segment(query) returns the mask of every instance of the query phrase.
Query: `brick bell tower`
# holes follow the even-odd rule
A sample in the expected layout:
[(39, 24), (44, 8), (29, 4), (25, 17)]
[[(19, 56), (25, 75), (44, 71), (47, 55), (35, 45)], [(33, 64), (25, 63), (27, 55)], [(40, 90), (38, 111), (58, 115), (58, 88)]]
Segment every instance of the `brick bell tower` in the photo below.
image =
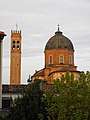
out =
[(17, 26), (16, 25), (16, 30), (11, 30), (11, 46), (10, 61), (10, 85), (19, 85), (21, 82), (21, 47), (22, 39), (21, 30), (17, 30)]

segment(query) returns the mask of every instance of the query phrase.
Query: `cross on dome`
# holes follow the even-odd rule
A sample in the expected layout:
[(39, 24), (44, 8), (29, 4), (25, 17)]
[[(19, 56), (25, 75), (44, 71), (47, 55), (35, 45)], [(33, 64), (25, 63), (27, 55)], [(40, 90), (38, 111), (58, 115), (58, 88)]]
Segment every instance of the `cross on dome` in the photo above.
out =
[(59, 23), (58, 25), (58, 32), (59, 30)]

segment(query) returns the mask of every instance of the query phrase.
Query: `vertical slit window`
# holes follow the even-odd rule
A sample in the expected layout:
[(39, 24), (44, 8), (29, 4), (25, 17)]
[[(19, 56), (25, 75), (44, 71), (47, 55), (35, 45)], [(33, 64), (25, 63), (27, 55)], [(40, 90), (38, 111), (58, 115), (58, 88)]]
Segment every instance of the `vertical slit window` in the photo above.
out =
[(12, 49), (15, 49), (15, 41), (12, 41)]
[(19, 49), (19, 45), (17, 45), (17, 49)]
[(20, 49), (20, 43), (21, 42), (17, 41), (17, 49)]
[(64, 56), (62, 55), (60, 55), (60, 64), (63, 64), (64, 62)]
[(53, 58), (54, 57), (50, 56), (50, 64), (53, 64)]
[(69, 64), (72, 64), (72, 55), (69, 55)]
[(15, 49), (15, 43), (12, 48), (13, 49)]
[(18, 44), (21, 42), (17, 41), (17, 45)]

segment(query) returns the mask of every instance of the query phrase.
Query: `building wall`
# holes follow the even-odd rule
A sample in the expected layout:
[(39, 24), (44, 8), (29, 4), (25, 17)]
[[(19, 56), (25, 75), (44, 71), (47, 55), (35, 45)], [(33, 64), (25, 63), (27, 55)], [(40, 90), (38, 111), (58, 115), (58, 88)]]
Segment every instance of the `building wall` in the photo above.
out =
[[(65, 77), (66, 72), (54, 72), (56, 73), (52, 73), (50, 76), (49, 83), (54, 83), (55, 80), (60, 79), (63, 74)], [(78, 72), (69, 72), (70, 76), (71, 74), (72, 73), (74, 76), (74, 80), (79, 80), (79, 74), (81, 73)]]

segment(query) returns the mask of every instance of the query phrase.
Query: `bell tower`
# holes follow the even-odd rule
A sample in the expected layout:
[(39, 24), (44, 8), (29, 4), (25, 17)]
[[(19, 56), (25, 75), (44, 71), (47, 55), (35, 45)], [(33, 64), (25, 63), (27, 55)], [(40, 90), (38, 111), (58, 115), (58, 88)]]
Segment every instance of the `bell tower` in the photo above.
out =
[(11, 46), (10, 61), (10, 85), (19, 85), (21, 82), (21, 47), (22, 39), (21, 30), (17, 30), (17, 27), (16, 30), (11, 30)]

